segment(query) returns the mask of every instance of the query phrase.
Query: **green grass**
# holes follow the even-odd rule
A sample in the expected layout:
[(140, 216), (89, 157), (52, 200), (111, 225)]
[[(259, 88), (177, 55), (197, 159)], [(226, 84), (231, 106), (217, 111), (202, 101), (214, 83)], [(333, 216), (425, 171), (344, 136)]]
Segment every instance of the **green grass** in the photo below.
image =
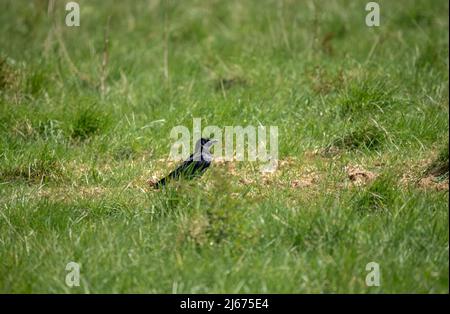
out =
[[(134, 1), (80, 1), (82, 26), (71, 28), (64, 26), (64, 3), (57, 0), (52, 11), (47, 1), (4, 1), (0, 3), (0, 212), (0, 292), (110, 293), (114, 292), (205, 293), (449, 293), (448, 107), (448, 1), (381, 1), (381, 27), (365, 27), (365, 1)], [(276, 125), (279, 129), (280, 166), (272, 176), (259, 173), (259, 166), (249, 162), (217, 163), (199, 180), (170, 185), (166, 190), (154, 191), (147, 186), (147, 179), (167, 173), (176, 165), (165, 162), (171, 145), (170, 130), (178, 124), (192, 128), (192, 118), (202, 117), (202, 125)], [(81, 286), (70, 288), (65, 284), (66, 266), (71, 260), (81, 264)], [(375, 261), (381, 266), (381, 287), (366, 287), (366, 264)], [(349, 166), (362, 169), (357, 180), (348, 173)]]

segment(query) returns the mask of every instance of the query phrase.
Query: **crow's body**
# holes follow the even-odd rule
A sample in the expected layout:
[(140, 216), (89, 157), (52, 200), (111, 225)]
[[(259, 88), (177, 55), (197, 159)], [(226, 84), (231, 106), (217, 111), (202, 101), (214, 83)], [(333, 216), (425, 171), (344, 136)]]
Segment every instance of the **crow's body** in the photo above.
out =
[(173, 179), (183, 178), (186, 179), (190, 179), (202, 175), (210, 165), (211, 161), (201, 160), (197, 160), (199, 161), (194, 160), (194, 154), (193, 154), (176, 169), (169, 173), (169, 175), (163, 178), (156, 183), (156, 187), (160, 187), (165, 185), (169, 181)]
[(197, 142), (196, 147), (196, 151), (186, 160), (179, 166), (168, 175), (157, 182), (153, 185), (157, 188), (165, 186), (170, 180), (182, 178), (185, 179), (192, 179), (196, 177), (201, 176), (206, 170), (210, 166), (212, 157), (210, 151), (211, 146), (216, 142), (211, 140), (202, 138)]

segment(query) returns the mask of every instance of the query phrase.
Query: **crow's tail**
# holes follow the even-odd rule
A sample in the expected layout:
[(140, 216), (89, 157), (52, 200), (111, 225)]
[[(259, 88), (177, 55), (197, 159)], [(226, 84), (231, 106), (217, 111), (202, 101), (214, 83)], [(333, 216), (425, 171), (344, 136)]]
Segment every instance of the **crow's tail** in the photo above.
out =
[(157, 189), (164, 187), (166, 184), (166, 178), (163, 178), (154, 184), (154, 188)]

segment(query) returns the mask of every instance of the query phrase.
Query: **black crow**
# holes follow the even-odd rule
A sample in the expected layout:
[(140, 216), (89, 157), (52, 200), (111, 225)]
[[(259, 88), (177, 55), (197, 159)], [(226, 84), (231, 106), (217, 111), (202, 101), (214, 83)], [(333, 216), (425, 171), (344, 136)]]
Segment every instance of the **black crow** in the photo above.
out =
[(154, 187), (158, 189), (166, 185), (170, 180), (175, 179), (181, 178), (186, 179), (191, 179), (202, 175), (211, 164), (212, 156), (210, 150), (212, 146), (218, 141), (202, 138), (197, 141), (195, 148), (195, 152), (186, 160), (179, 166), (165, 177), (154, 183)]

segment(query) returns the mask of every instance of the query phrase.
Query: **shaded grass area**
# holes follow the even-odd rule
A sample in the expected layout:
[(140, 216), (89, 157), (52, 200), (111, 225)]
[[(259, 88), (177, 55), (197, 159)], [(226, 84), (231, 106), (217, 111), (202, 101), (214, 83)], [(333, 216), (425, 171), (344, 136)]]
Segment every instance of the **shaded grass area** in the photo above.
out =
[[(64, 27), (64, 6), (57, 1), (52, 10), (46, 1), (25, 2), (3, 1), (0, 5), (0, 263), (0, 292), (193, 292), (268, 292), (336, 292), (349, 293), (448, 292), (448, 6), (447, 1), (381, 1), (382, 27), (366, 28), (364, 1), (263, 1), (135, 1), (133, 5), (122, 2), (80, 1), (82, 26), (75, 28)], [(145, 182), (150, 177), (164, 175), (176, 165), (165, 161), (171, 148), (170, 130), (178, 124), (192, 128), (192, 118), (201, 116), (203, 125), (278, 125), (280, 166), (272, 176), (259, 173), (258, 166), (247, 162), (216, 163), (199, 181), (177, 183), (162, 191), (152, 191)], [(81, 287), (69, 288), (65, 283), (65, 265), (72, 260), (81, 263)], [(381, 287), (365, 286), (366, 264), (373, 261), (381, 265)], [(359, 166), (365, 179), (358, 185), (345, 170), (350, 164)], [(433, 178), (427, 187), (417, 183), (424, 178)], [(112, 21), (106, 31), (108, 16)]]

